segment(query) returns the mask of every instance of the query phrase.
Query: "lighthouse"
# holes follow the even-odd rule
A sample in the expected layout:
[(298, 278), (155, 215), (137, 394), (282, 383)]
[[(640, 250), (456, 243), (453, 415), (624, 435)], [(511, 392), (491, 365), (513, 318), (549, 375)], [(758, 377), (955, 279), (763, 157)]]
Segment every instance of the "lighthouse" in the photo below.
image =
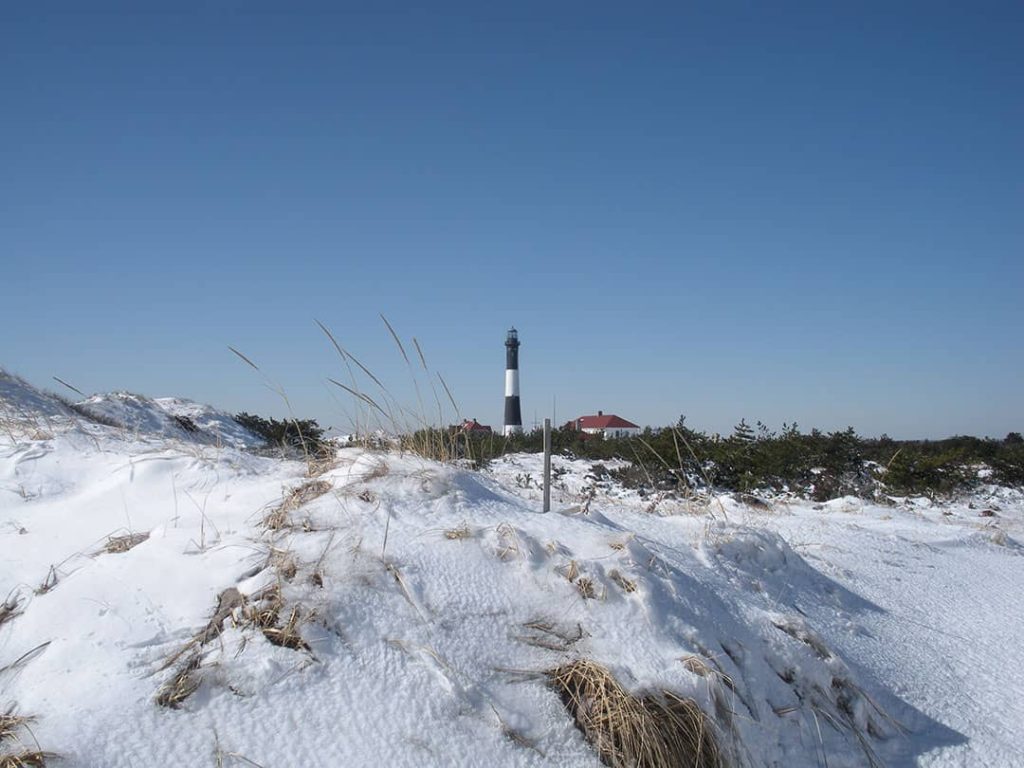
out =
[(518, 352), (520, 344), (516, 330), (513, 326), (508, 332), (505, 344), (506, 348), (505, 403), (503, 435), (507, 436), (516, 433), (522, 433), (522, 424), (519, 389)]

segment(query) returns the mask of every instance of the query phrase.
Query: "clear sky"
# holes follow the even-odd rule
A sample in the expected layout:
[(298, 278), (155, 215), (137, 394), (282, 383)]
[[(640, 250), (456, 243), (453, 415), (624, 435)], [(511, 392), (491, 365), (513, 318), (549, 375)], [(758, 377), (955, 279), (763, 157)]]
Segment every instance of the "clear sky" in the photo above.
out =
[(643, 424), (673, 424), (682, 412), (693, 427), (726, 432), (741, 418), (918, 438), (961, 433), (1000, 436), (1024, 426), (1024, 3), (589, 3), (179, 3), (4, 3), (0, 17), (0, 364), (43, 386), (56, 374), (89, 392), (119, 389), (196, 398), (232, 410), (282, 414), (284, 406), (226, 346), (241, 349), (289, 393), (296, 413), (344, 428), (344, 394), (324, 382), (347, 375), (313, 320), (320, 319), (402, 398), (410, 398), (409, 375), (378, 315), (386, 314), (405, 341), (416, 335), (432, 367), (445, 374), (465, 414), (498, 427), (502, 416), (505, 331), (519, 328), (524, 422), (555, 413), (559, 422), (601, 409)]

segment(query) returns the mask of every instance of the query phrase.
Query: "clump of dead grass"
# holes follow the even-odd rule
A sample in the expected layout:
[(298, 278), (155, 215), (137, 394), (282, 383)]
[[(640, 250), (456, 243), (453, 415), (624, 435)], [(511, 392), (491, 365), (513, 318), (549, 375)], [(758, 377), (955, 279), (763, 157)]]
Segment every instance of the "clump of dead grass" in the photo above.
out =
[(286, 496), (283, 504), (290, 509), (295, 509), (323, 495), (332, 489), (332, 485), (330, 482), (323, 480), (312, 480), (290, 490)]
[[(576, 560), (572, 559), (567, 564), (563, 564), (555, 568), (555, 572), (560, 574), (576, 587), (577, 590), (584, 599), (597, 599), (599, 594), (596, 582), (590, 577), (581, 575), (581, 570)], [(606, 596), (606, 590), (603, 590), (601, 596)]]
[(571, 559), (568, 564), (556, 567), (555, 570), (570, 582), (575, 582), (580, 575), (580, 571), (577, 563), (575, 559)]
[[(230, 587), (219, 593), (217, 606), (211, 618), (204, 629), (194, 637), (192, 643), (201, 646), (220, 635), (223, 630), (223, 624), (233, 613), (238, 607), (244, 605), (245, 599), (236, 587)], [(170, 663), (174, 663), (173, 657)]]
[(239, 617), (235, 623), (240, 626), (250, 626), (259, 630), (268, 641), (275, 645), (296, 650), (311, 651), (310, 647), (303, 639), (298, 630), (302, 621), (306, 618), (299, 606), (293, 606), (288, 612), (288, 618), (282, 622), (280, 618), (285, 608), (280, 586), (275, 585), (262, 593), (259, 597), (250, 602), (243, 603)]
[(148, 533), (127, 533), (127, 534), (116, 536), (109, 536), (106, 543), (103, 548), (103, 551), (109, 554), (119, 554), (127, 552), (147, 540), (151, 534)]
[(57, 585), (59, 578), (55, 565), (51, 565), (44, 580), (40, 584), (34, 591), (36, 595), (45, 595)]
[(10, 742), (17, 751), (0, 754), (0, 768), (45, 768), (46, 761), (58, 757), (55, 753), (44, 751), (40, 748), (30, 728), (30, 724), (36, 719), (32, 716), (20, 715), (12, 704), (6, 711), (0, 712), (0, 745)]
[(281, 503), (271, 509), (263, 519), (263, 526), (269, 530), (276, 531), (289, 526), (289, 516), (291, 512), (316, 499), (330, 491), (332, 487), (331, 483), (323, 480), (311, 480), (288, 491)]
[(576, 587), (580, 594), (585, 599), (596, 599), (598, 595), (596, 587), (593, 580), (588, 577), (580, 577), (575, 582)]
[(635, 580), (631, 580), (622, 575), (618, 570), (612, 570), (609, 574), (609, 578), (626, 593), (634, 593), (637, 589), (637, 583)]
[(17, 753), (0, 756), (0, 768), (45, 768), (47, 760), (54, 759), (58, 757), (55, 753), (38, 750), (24, 750)]
[(278, 623), (262, 628), (262, 632), (268, 641), (275, 645), (295, 650), (310, 651), (310, 647), (303, 639), (298, 631), (299, 625), (303, 618), (301, 610), (298, 606), (292, 606), (287, 619), (282, 623)]
[(198, 689), (203, 678), (199, 671), (201, 663), (201, 654), (197, 652), (189, 656), (178, 668), (172, 676), (158, 690), (155, 700), (158, 705), (174, 709), (180, 708), (186, 699)]
[(317, 477), (329, 471), (337, 466), (334, 447), (329, 447), (325, 452), (322, 448), (320, 452), (314, 452), (307, 457), (307, 476), (313, 478)]
[(607, 669), (590, 660), (576, 660), (548, 672), (548, 680), (586, 738), (597, 751), (602, 762), (614, 768), (667, 768), (681, 766), (696, 768), (725, 768), (726, 760), (717, 742), (714, 723), (692, 700), (682, 698), (667, 690), (638, 697), (625, 691)]
[(506, 522), (502, 522), (496, 527), (497, 541), (497, 555), (500, 560), (507, 561), (518, 558), (520, 554), (520, 548), (519, 539), (515, 528)]
[(292, 552), (288, 550), (284, 550), (276, 548), (271, 548), (269, 561), (278, 575), (283, 579), (290, 582), (297, 575), (298, 569), (298, 565)]
[(17, 617), (22, 611), (24, 606), (24, 602), (20, 594), (16, 592), (11, 592), (0, 604), (0, 627)]
[(289, 523), (288, 510), (284, 509), (284, 505), (280, 505), (273, 508), (264, 518), (262, 522), (264, 527), (270, 531), (277, 531), (286, 527)]
[[(416, 395), (417, 409), (411, 409), (402, 405), (380, 379), (348, 350), (341, 345), (329, 328), (317, 320), (317, 324), (327, 337), (347, 369), (350, 383), (346, 384), (333, 378), (327, 380), (351, 395), (357, 411), (354, 423), (356, 433), (361, 435), (358, 441), (368, 450), (377, 450), (390, 444), (396, 445), (400, 452), (411, 452), (425, 458), (447, 463), (462, 459), (474, 460), (473, 442), (463, 430), (454, 430), (434, 425), (449, 422), (439, 390), (434, 381), (435, 376), (453, 409), (457, 420), (461, 421), (458, 406), (450, 389), (441, 374), (431, 371), (420, 343), (414, 336), (411, 341), (417, 358), (416, 366), (394, 327), (382, 313), (381, 319), (406, 364)], [(436, 411), (425, 402), (421, 383), (428, 383)], [(361, 386), (356, 372), (360, 372), (369, 380)], [(382, 437), (393, 434), (397, 439)]]
[(314, 618), (314, 614), (306, 612), (299, 606), (293, 606), (288, 612), (285, 621), (280, 620), (285, 608), (280, 582), (251, 597), (247, 597), (233, 586), (219, 593), (217, 606), (206, 626), (181, 648), (169, 657), (161, 668), (165, 670), (177, 664), (176, 671), (158, 690), (155, 701), (159, 705), (176, 709), (199, 688), (202, 680), (201, 667), (204, 646), (221, 635), (224, 630), (224, 622), (230, 619), (234, 626), (243, 629), (249, 628), (259, 632), (272, 644), (298, 651), (311, 652), (311, 647), (302, 639), (299, 628), (302, 623)]
[(472, 532), (467, 522), (463, 522), (458, 526), (444, 531), (445, 538), (449, 540), (461, 540), (469, 538), (472, 536)]
[(0, 713), (0, 743), (7, 741), (20, 741), (20, 734), (22, 730), (27, 730), (28, 725), (34, 721), (35, 717), (16, 714), (16, 710), (12, 705), (4, 712)]

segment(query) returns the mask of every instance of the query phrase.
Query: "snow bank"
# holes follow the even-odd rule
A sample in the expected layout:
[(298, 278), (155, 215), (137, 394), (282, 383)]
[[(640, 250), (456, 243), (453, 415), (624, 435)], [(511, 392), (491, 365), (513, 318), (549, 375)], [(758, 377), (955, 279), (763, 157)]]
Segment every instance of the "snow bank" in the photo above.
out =
[[(863, 766), (876, 759), (898, 765), (1012, 765), (1024, 680), (1010, 657), (1020, 621), (1005, 602), (1023, 587), (1018, 549), (991, 541), (994, 530), (1019, 538), (1022, 510), (1004, 500), (998, 518), (982, 518), (967, 507), (933, 513), (913, 505), (886, 507), (849, 501), (824, 507), (778, 500), (769, 510), (748, 508), (731, 498), (652, 503), (597, 476), (585, 462), (561, 461), (555, 513), (541, 514), (534, 456), (513, 456), (483, 474), (393, 453), (343, 449), (332, 467), (313, 479), (301, 463), (261, 458), (233, 447), (155, 439), (177, 409), (199, 425), (207, 417), (186, 405), (120, 396), (93, 401), (105, 414), (136, 421), (143, 442), (118, 429), (89, 437), (73, 431), (42, 440), (0, 438), (0, 589), (17, 607), (0, 629), (1, 708), (13, 703), (36, 718), (33, 734), (70, 767), (223, 763), (274, 765), (598, 765), (596, 754), (577, 729), (544, 674), (579, 658), (600, 663), (632, 694), (665, 689), (692, 700), (717, 723), (718, 738), (735, 766)], [(953, 582), (970, 597), (971, 606), (957, 601)]]
[(108, 437), (110, 429), (119, 430), (119, 438), (139, 440), (177, 440), (200, 444), (241, 448), (263, 446), (264, 440), (234, 420), (232, 416), (209, 406), (180, 398), (152, 398), (125, 392), (94, 395), (71, 405), (54, 395), (40, 391), (20, 378), (0, 369), (0, 429), (11, 441), (21, 437), (43, 438), (73, 430), (85, 434)]
[(0, 368), (0, 433), (5, 433), (10, 440), (27, 432), (36, 434), (48, 427), (70, 423), (74, 416), (74, 412), (56, 397), (38, 390), (20, 378)]
[(179, 398), (152, 398), (125, 392), (90, 396), (75, 407), (105, 423), (110, 423), (138, 436), (179, 439), (195, 442), (236, 447), (256, 447), (263, 444), (263, 440), (242, 426), (229, 415), (206, 405)]

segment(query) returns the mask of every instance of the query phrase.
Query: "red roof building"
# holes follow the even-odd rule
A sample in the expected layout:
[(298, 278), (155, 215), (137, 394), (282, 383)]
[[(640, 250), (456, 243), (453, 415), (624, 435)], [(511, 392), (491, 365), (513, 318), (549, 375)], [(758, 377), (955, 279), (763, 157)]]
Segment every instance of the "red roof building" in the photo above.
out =
[(641, 432), (639, 426), (613, 414), (605, 414), (599, 410), (597, 415), (581, 416), (572, 423), (575, 429), (590, 434), (600, 434), (606, 438), (628, 437), (637, 435)]
[(465, 420), (461, 426), (461, 431), (473, 434), (489, 434), (493, 431), (490, 426), (482, 425), (474, 419)]

